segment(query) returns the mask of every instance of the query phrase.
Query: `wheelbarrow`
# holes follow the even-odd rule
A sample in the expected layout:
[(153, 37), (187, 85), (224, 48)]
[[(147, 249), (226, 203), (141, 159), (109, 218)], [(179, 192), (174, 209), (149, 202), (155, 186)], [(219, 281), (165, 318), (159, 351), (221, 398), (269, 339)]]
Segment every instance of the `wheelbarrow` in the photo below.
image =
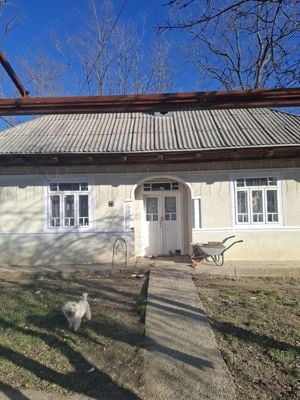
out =
[(235, 244), (243, 242), (243, 240), (239, 240), (232, 243), (227, 247), (224, 245), (226, 241), (230, 239), (236, 237), (233, 235), (226, 238), (220, 242), (209, 242), (205, 244), (199, 244), (197, 243), (192, 245), (193, 247), (193, 251), (192, 260), (193, 264), (197, 264), (204, 260), (211, 258), (216, 265), (221, 267), (224, 263), (224, 253)]

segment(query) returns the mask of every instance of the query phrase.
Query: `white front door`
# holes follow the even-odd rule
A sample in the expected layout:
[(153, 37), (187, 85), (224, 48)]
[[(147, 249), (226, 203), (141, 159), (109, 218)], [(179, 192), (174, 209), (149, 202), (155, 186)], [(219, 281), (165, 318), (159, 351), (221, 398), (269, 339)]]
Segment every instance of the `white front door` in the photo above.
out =
[(181, 231), (179, 215), (179, 193), (173, 194), (175, 193), (168, 193), (150, 194), (144, 197), (145, 221), (146, 247), (146, 255), (166, 255), (176, 250), (181, 249)]

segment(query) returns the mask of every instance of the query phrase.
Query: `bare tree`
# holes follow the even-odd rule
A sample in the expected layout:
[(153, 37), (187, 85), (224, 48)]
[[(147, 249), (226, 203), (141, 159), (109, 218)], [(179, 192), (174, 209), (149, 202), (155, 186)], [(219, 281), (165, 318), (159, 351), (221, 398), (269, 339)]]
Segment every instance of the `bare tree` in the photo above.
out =
[[(80, 93), (103, 95), (111, 93), (112, 89), (111, 74), (112, 65), (117, 62), (118, 56), (116, 52), (116, 36), (120, 37), (120, 33), (119, 18), (122, 12), (122, 7), (116, 16), (114, 12), (112, 0), (105, 0), (102, 2), (95, 0), (89, 0), (88, 14), (80, 13), (81, 25), (81, 31), (74, 35), (67, 35), (66, 40), (69, 46), (68, 57), (69, 66), (74, 70), (78, 68), (77, 85), (79, 82), (79, 89)], [(65, 49), (61, 49), (61, 53), (65, 53)]]
[(174, 48), (174, 44), (169, 40), (165, 37), (156, 37), (153, 41), (151, 45), (151, 54), (150, 67), (151, 87), (152, 92), (160, 93), (164, 93), (170, 90), (170, 88), (174, 87), (174, 81), (177, 74), (177, 67), (173, 60), (172, 53)]
[(9, 33), (11, 31), (19, 24), (22, 17), (22, 16), (21, 12), (16, 13), (15, 7), (14, 7), (13, 3), (7, 0), (0, 0), (0, 42), (1, 46), (2, 46), (5, 39)]
[[(22, 17), (22, 12), (17, 13), (13, 4), (8, 0), (0, 0), (0, 43), (1, 49), (9, 33), (19, 24)], [(19, 95), (18, 92), (5, 71), (1, 69), (0, 78), (0, 98), (11, 96), (15, 97)], [(0, 116), (0, 127), (5, 128), (13, 126), (17, 123), (18, 118), (14, 116), (10, 116), (6, 117)]]
[(111, 93), (116, 92), (120, 94), (133, 93), (148, 93), (152, 92), (161, 93), (170, 90), (173, 86), (176, 73), (176, 69), (172, 63), (172, 55), (173, 43), (160, 36), (155, 36), (151, 42), (146, 43), (144, 39), (145, 32), (142, 28), (138, 34), (135, 26), (121, 25), (116, 30), (112, 42), (113, 53), (115, 56), (108, 71), (108, 80), (111, 85), (110, 90)]
[(64, 72), (64, 67), (62, 63), (54, 59), (42, 49), (36, 49), (33, 51), (28, 51), (23, 53), (22, 58), (18, 59), (20, 71), (22, 71), (22, 75), (24, 78), (24, 84), (29, 90), (31, 95), (39, 97), (50, 96), (58, 96), (62, 91), (62, 87), (59, 82)]
[[(32, 96), (48, 96), (57, 95), (62, 93), (76, 95), (99, 95), (159, 92), (171, 91), (173, 84), (176, 69), (172, 62), (172, 45), (170, 41), (161, 36), (154, 37), (152, 42), (146, 41), (147, 32), (145, 28), (147, 20), (147, 16), (141, 17), (140, 23), (128, 22), (122, 22), (122, 14), (126, 6), (127, 0), (122, 0), (121, 5), (116, 11), (112, 0), (89, 0), (88, 7), (84, 11), (77, 12), (77, 26), (80, 26), (80, 31), (75, 34), (67, 34), (62, 40), (56, 36), (54, 27), (50, 32), (50, 40), (45, 40), (45, 35), (30, 45), (30, 51), (22, 46), (22, 53), (15, 64), (24, 84)], [(56, 49), (56, 56), (52, 50)]]
[[(12, 30), (17, 26), (18, 26), (22, 18), (22, 13), (20, 9), (16, 8), (12, 2), (8, 0), (0, 0), (0, 46), (2, 50), (7, 37)], [(16, 95), (18, 92), (15, 87), (11, 82), (6, 73), (0, 79), (9, 82), (9, 91)]]
[(130, 22), (126, 23), (122, 22), (122, 13), (126, 4), (126, 0), (121, 3), (121, 7), (115, 11), (113, 0), (89, 0), (89, 8), (86, 13), (79, 13), (81, 31), (75, 35), (68, 35), (65, 41), (68, 45), (68, 49), (57, 38), (55, 39), (56, 47), (64, 61), (67, 69), (74, 80), (74, 85), (78, 88), (79, 94), (98, 95), (136, 93), (144, 93), (154, 91), (171, 90), (175, 68), (169, 68), (171, 55), (171, 45), (159, 36), (150, 44), (145, 41), (145, 32), (146, 17), (142, 18), (140, 24)]
[(116, 26), (110, 41), (111, 55), (111, 62), (108, 68), (107, 82), (109, 89), (109, 93), (114, 93), (123, 94), (135, 92), (138, 93), (143, 92), (145, 87), (147, 86), (146, 79), (141, 82), (142, 71), (141, 69), (144, 62), (144, 52), (143, 48), (144, 42), (144, 32), (143, 28), (138, 34), (135, 24), (131, 23), (126, 25), (121, 23)]
[(200, 68), (202, 75), (206, 75), (216, 81), (227, 89), (243, 88), (241, 89), (266, 87), (295, 86), (300, 84), (300, 0), (191, 0), (169, 0), (167, 5), (173, 13), (167, 22), (159, 27), (159, 31), (178, 29), (190, 35), (193, 39), (189, 59)]

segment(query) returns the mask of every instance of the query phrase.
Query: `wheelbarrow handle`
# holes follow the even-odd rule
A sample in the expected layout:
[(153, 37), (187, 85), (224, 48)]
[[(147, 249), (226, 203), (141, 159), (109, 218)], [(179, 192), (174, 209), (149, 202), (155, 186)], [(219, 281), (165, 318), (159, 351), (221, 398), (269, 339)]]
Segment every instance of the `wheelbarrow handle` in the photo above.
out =
[(235, 235), (233, 235), (228, 237), (226, 237), (222, 242), (221, 240), (220, 244), (223, 244), (228, 240), (235, 237)]
[(244, 242), (242, 241), (244, 240), (239, 240), (234, 242), (224, 249), (223, 253), (233, 246), (234, 245), (238, 243)]

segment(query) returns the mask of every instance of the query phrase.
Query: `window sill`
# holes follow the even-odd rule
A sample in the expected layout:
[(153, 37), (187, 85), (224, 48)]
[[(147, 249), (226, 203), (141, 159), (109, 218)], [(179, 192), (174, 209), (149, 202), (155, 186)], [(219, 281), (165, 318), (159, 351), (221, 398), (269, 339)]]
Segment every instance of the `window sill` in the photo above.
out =
[(276, 223), (278, 224), (264, 224), (250, 225), (252, 224), (246, 225), (234, 225), (226, 227), (218, 228), (219, 227), (215, 227), (207, 228), (209, 227), (201, 228), (194, 228), (193, 227), (192, 232), (198, 233), (196, 232), (202, 232), (223, 231), (234, 231), (241, 230), (239, 231), (245, 230), (252, 231), (259, 230), (263, 231), (264, 230), (276, 230), (289, 229), (292, 227)]
[(266, 224), (260, 223), (256, 223), (258, 224), (235, 224), (233, 227), (237, 229), (272, 229), (281, 228), (283, 227), (282, 223), (270, 223)]
[(63, 228), (53, 228), (47, 227), (45, 228), (45, 232), (50, 233), (72, 233), (89, 232), (94, 231), (94, 227), (90, 226), (86, 227), (81, 227)]

